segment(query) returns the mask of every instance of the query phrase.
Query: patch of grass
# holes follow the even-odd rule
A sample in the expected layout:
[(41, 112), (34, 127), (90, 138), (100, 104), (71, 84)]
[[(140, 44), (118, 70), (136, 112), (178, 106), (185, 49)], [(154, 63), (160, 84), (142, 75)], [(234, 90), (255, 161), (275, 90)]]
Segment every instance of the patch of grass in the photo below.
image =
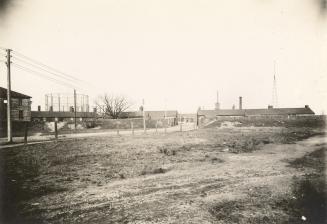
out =
[(230, 152), (235, 153), (243, 153), (252, 152), (261, 148), (259, 146), (263, 145), (263, 144), (261, 140), (254, 137), (250, 137), (248, 138), (243, 138), (236, 140), (235, 140), (230, 143), (226, 144), (226, 145), (229, 149)]
[(20, 175), (24, 175), (24, 178), (28, 177), (29, 178), (33, 178), (38, 176), (42, 173), (46, 172), (46, 171), (50, 166), (50, 161), (48, 160), (46, 155), (37, 150), (31, 150), (27, 156), (18, 156), (18, 157), (15, 161), (17, 166), (16, 173), (16, 174)]
[(161, 147), (157, 147), (159, 148), (159, 152), (164, 154), (168, 156), (174, 155), (173, 156), (177, 154), (177, 150), (172, 148), (173, 147), (163, 146), (159, 146)]
[(314, 175), (307, 175), (303, 178), (295, 179), (293, 183), (293, 193), (296, 200), (292, 200), (289, 204), (290, 212), (290, 218), (289, 223), (296, 223), (300, 221), (299, 218), (303, 216), (307, 219), (306, 223), (310, 223), (314, 224), (319, 223), (327, 223), (327, 215), (326, 211), (327, 207), (327, 196), (325, 188), (325, 181), (322, 176)]
[(327, 223), (327, 191), (325, 185), (325, 177), (324, 173), (325, 169), (325, 157), (326, 149), (323, 145), (323, 147), (312, 152), (307, 154), (301, 158), (299, 158), (289, 162), (290, 166), (294, 168), (301, 169), (307, 167), (311, 168), (315, 171), (298, 178), (294, 178), (292, 186), (293, 190), (294, 199), (287, 202), (285, 207), (287, 211), (290, 216), (289, 223), (296, 223), (300, 222), (299, 217), (303, 216), (307, 218), (306, 223)]
[(141, 171), (141, 175), (145, 175), (158, 174), (162, 174), (167, 172), (169, 170), (167, 169), (159, 167), (161, 168), (152, 168), (148, 166), (145, 166), (143, 170)]
[[(0, 194), (2, 207), (0, 207), (4, 216), (0, 218), (0, 223), (38, 223), (36, 217), (27, 217), (21, 214), (24, 204), (23, 202), (49, 194), (55, 194), (68, 190), (56, 183), (40, 183), (37, 178), (41, 175), (46, 173), (50, 165), (50, 163), (46, 156), (40, 150), (29, 150), (25, 148), (20, 148), (20, 151), (11, 150), (0, 152), (0, 175), (1, 179), (0, 184)], [(27, 152), (25, 154), (21, 152)]]
[(319, 149), (314, 151), (300, 158), (298, 158), (292, 161), (289, 161), (289, 166), (295, 168), (302, 168), (307, 167), (312, 168), (319, 172), (323, 172), (323, 171), (325, 168), (325, 157), (326, 149), (322, 148)]
[(78, 155), (62, 154), (57, 153), (57, 155), (52, 158), (50, 162), (51, 166), (55, 166), (59, 165), (68, 164), (73, 162), (77, 160)]
[(225, 161), (221, 159), (216, 157), (212, 157), (214, 158), (211, 158), (211, 162), (214, 163), (222, 163)]
[(252, 224), (263, 223), (281, 223), (287, 220), (288, 216), (281, 210), (276, 209), (275, 205), (277, 198), (276, 199), (268, 195), (272, 195), (266, 188), (257, 188), (253, 189), (253, 191), (249, 193), (247, 197), (242, 199), (236, 200), (227, 200), (217, 203), (210, 208), (209, 211), (212, 216), (223, 223), (248, 223)]

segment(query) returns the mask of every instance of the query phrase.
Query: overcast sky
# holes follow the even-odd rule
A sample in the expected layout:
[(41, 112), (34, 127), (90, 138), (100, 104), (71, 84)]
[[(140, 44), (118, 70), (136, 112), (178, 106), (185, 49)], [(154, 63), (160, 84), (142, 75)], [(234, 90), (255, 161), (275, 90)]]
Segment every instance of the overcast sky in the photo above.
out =
[[(88, 83), (77, 91), (88, 94), (92, 100), (104, 92), (124, 94), (132, 99), (136, 109), (145, 98), (145, 108), (151, 110), (171, 109), (176, 109), (181, 112), (195, 112), (199, 106), (209, 109), (213, 108), (216, 98), (216, 91), (219, 90), (221, 107), (231, 109), (233, 104), (238, 105), (238, 97), (243, 96), (244, 108), (265, 108), (272, 100), (274, 61), (276, 61), (276, 71), (279, 107), (302, 107), (307, 103), (318, 114), (327, 109), (327, 19), (326, 10), (318, 0), (192, 0), (132, 0), (128, 1), (108, 0), (83, 1), (79, 0), (17, 0), (9, 3), (5, 9), (0, 10), (0, 46), (14, 50), (83, 80)], [(44, 109), (44, 94), (54, 92), (70, 92), (74, 90), (19, 70), (13, 66), (12, 71), (12, 89), (32, 96), (33, 110), (40, 104)], [(0, 53), (0, 86), (6, 87), (6, 70), (3, 62), (4, 58)]]

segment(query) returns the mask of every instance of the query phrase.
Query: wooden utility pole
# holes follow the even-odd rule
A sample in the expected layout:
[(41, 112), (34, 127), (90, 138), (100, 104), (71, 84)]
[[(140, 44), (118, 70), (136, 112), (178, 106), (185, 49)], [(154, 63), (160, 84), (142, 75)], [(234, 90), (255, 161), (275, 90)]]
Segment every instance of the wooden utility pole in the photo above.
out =
[(52, 108), (50, 110), (52, 113), (53, 109), (53, 96), (51, 92), (51, 99), (50, 97), (51, 101), (50, 100), (51, 104), (50, 108)]
[(134, 135), (134, 128), (133, 121), (131, 121), (131, 122), (132, 135)]
[(74, 126), (76, 131), (77, 127), (77, 119), (76, 121), (77, 115), (77, 108), (76, 95), (76, 91), (74, 88)]
[(167, 115), (166, 106), (166, 100), (165, 98), (164, 107), (164, 132), (167, 133), (167, 126), (169, 125), (165, 124), (168, 122), (166, 122), (167, 120), (166, 119)]
[(24, 133), (24, 144), (27, 144), (28, 130), (28, 122), (25, 121), (24, 124), (25, 122)]
[(61, 109), (60, 100), (60, 94), (58, 94), (58, 109), (59, 113)]
[(55, 128), (55, 139), (58, 139), (58, 133), (57, 122), (57, 118), (55, 118), (54, 126)]
[(143, 110), (143, 121), (144, 133), (146, 133), (146, 126), (145, 113), (144, 103), (144, 99), (142, 100)]
[(10, 68), (11, 62), (11, 49), (6, 49), (7, 55), (7, 64), (6, 62), (7, 68), (7, 132), (8, 142), (12, 142), (12, 129), (11, 112), (11, 72)]

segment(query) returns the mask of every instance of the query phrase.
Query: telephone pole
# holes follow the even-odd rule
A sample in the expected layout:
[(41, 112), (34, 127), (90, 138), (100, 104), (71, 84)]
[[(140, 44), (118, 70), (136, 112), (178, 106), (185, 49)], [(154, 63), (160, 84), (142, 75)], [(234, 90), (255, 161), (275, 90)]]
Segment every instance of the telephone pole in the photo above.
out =
[(274, 70), (273, 85), (272, 99), (272, 103), (273, 107), (277, 108), (278, 106), (278, 98), (277, 89), (276, 74), (276, 63), (274, 60)]
[(76, 91), (74, 88), (74, 126), (76, 131), (77, 127), (77, 123), (76, 119), (77, 115), (77, 108), (76, 95)]
[(144, 100), (145, 99), (142, 99), (143, 111), (143, 123), (144, 133), (146, 133), (146, 125), (145, 114), (144, 103), (145, 105)]
[(10, 68), (11, 62), (11, 49), (6, 49), (7, 55), (7, 63), (6, 61), (7, 69), (7, 130), (8, 142), (12, 142), (12, 129), (11, 112), (11, 72)]

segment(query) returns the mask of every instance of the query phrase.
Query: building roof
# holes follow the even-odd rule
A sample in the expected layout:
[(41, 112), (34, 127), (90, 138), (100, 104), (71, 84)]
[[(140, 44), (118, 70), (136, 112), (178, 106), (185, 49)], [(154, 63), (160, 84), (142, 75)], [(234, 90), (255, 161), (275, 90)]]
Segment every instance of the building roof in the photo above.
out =
[[(178, 113), (177, 111), (145, 111), (144, 113), (146, 118), (147, 117), (153, 119), (158, 119), (166, 117), (177, 117)], [(127, 117), (131, 118), (136, 117), (143, 117), (143, 112), (141, 111), (129, 111), (125, 112), (122, 112), (120, 116), (121, 117)]]
[(172, 117), (176, 117), (178, 116), (178, 112), (176, 111), (145, 111), (145, 116), (148, 117), (153, 118), (151, 119), (158, 118)]
[(142, 117), (143, 115), (141, 111), (123, 111), (125, 112), (120, 112), (122, 113), (118, 116), (121, 118), (133, 118)]
[(182, 113), (184, 114), (179, 114), (180, 117), (185, 118), (196, 118), (197, 114), (196, 116), (196, 113)]
[[(18, 92), (12, 91), (11, 92), (11, 97), (13, 98), (17, 98), (28, 99), (32, 97)], [(0, 87), (0, 98), (7, 98), (7, 89), (2, 87)]]
[[(48, 111), (31, 111), (31, 117), (34, 118), (74, 118), (75, 114), (74, 112), (70, 112)], [(95, 114), (96, 113), (90, 112), (76, 112), (76, 117), (79, 118), (94, 118)]]
[(305, 107), (301, 108), (280, 108), (262, 109), (246, 109), (246, 115), (258, 115), (256, 114), (265, 115), (288, 115), (307, 114), (316, 114), (308, 107)]
[(233, 110), (224, 109), (218, 110), (200, 110), (198, 111), (198, 115), (206, 116), (210, 117), (221, 116), (245, 116), (266, 115), (293, 115), (316, 114), (308, 107), (310, 106), (306, 106), (302, 108), (279, 108), (259, 109), (253, 109)]
[(222, 109), (218, 110), (200, 110), (198, 111), (198, 115), (200, 115), (212, 117), (219, 116), (245, 116), (245, 111), (243, 110), (233, 110), (225, 109)]

